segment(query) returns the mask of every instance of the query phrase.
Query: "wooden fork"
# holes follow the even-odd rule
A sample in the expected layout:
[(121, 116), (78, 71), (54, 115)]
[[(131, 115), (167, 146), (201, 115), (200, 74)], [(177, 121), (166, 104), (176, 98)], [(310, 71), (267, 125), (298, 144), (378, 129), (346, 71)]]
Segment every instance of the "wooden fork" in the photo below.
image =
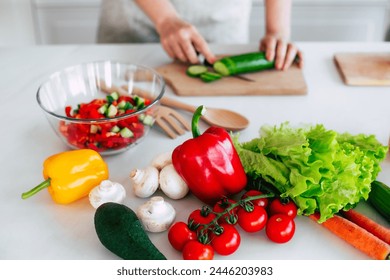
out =
[(157, 110), (155, 121), (156, 124), (159, 125), (166, 134), (174, 140), (178, 135), (183, 135), (186, 131), (190, 131), (191, 128), (189, 123), (183, 116), (173, 109), (165, 106), (160, 105)]

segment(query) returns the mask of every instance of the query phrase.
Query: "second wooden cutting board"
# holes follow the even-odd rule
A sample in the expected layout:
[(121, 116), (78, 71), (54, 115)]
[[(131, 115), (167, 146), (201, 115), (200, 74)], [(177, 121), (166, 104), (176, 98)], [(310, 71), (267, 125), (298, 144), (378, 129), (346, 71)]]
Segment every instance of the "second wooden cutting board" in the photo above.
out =
[(338, 53), (334, 55), (334, 60), (343, 80), (346, 85), (357, 86), (390, 86), (390, 53)]
[(286, 71), (269, 70), (245, 74), (244, 76), (254, 81), (252, 82), (242, 80), (236, 77), (224, 77), (220, 80), (209, 83), (204, 82), (198, 78), (193, 78), (186, 75), (186, 70), (189, 65), (178, 62), (174, 62), (155, 68), (164, 78), (178, 96), (222, 96), (245, 95), (303, 95), (307, 93), (307, 87), (303, 75), (302, 70), (295, 65)]

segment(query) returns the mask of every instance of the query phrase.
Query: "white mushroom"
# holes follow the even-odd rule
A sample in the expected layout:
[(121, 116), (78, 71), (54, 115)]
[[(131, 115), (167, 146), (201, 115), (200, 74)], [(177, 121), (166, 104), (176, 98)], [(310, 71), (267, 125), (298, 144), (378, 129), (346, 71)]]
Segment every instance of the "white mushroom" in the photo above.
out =
[(126, 192), (124, 188), (121, 184), (107, 180), (103, 180), (100, 184), (91, 190), (89, 194), (89, 200), (91, 204), (94, 208), (98, 208), (101, 204), (108, 202), (122, 203), (126, 196)]
[(155, 196), (145, 203), (138, 208), (136, 213), (141, 222), (146, 230), (150, 232), (161, 232), (167, 230), (171, 225), (175, 219), (176, 213), (174, 209), (171, 204), (165, 201), (163, 197), (159, 196)]
[(189, 191), (189, 189), (186, 183), (176, 171), (173, 165), (174, 164), (170, 164), (166, 166), (160, 171), (159, 181), (160, 187), (160, 188), (164, 193), (165, 194), (172, 199), (180, 199), (187, 195)]
[(149, 197), (155, 193), (159, 185), (159, 174), (158, 169), (152, 166), (149, 166), (143, 169), (136, 169), (132, 170), (130, 174), (130, 178), (133, 184), (133, 190), (135, 195), (139, 197), (144, 198)]
[(151, 165), (155, 167), (160, 171), (161, 170), (167, 165), (171, 163), (172, 163), (172, 152), (166, 152), (157, 156), (152, 160)]

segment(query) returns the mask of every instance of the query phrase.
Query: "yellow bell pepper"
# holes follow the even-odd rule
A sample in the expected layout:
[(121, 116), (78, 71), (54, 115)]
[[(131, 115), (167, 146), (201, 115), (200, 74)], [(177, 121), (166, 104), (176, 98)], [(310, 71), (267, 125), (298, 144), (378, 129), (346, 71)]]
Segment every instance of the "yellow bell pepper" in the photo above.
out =
[(53, 155), (49, 157), (44, 161), (43, 168), (43, 176), (45, 181), (29, 191), (22, 194), (22, 198), (25, 199), (35, 194), (41, 190), (47, 188), (54, 201), (60, 204), (67, 204), (75, 201), (88, 195), (90, 191), (102, 181), (108, 179), (109, 175), (108, 167), (98, 152), (90, 149), (82, 149), (78, 150), (68, 151)]

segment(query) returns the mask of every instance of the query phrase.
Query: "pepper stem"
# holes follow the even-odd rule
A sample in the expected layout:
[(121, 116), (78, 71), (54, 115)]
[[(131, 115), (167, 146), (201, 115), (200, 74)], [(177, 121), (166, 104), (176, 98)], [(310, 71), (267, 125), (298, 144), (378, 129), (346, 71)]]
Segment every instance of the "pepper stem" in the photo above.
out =
[(200, 105), (196, 110), (193, 115), (192, 120), (191, 126), (192, 130), (193, 138), (195, 138), (201, 135), (199, 128), (199, 119), (204, 115), (206, 111), (206, 107), (204, 105)]
[(21, 197), (23, 198), (21, 199), (26, 199), (34, 195), (40, 191), (50, 186), (50, 178), (48, 178), (48, 179), (44, 181), (32, 189), (26, 192), (22, 193)]

